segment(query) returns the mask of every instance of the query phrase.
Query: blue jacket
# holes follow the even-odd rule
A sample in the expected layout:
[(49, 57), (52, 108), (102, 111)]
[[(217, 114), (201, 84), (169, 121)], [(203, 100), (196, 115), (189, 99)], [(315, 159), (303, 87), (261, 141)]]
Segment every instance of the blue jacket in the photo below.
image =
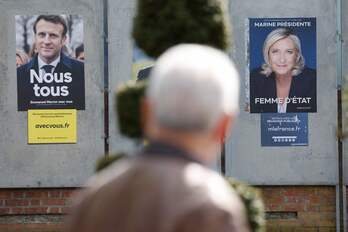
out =
[[(36, 74), (39, 75), (38, 68), (38, 59), (37, 55), (26, 64), (17, 68), (17, 81), (18, 111), (25, 111), (29, 109), (72, 109), (85, 110), (85, 94), (84, 71), (84, 65), (82, 62), (72, 59), (61, 53), (61, 59), (54, 71), (53, 75), (47, 77), (45, 81), (38, 81), (37, 78), (30, 77), (31, 70), (35, 70)], [(54, 80), (52, 80), (52, 76), (56, 76)], [(29, 83), (32, 78), (33, 83)]]

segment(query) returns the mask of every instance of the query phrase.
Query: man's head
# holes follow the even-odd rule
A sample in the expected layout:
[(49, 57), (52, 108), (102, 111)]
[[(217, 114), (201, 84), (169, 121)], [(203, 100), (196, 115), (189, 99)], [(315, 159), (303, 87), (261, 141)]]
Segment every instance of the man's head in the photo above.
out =
[[(231, 119), (238, 113), (239, 107), (239, 79), (237, 71), (235, 67), (227, 55), (216, 49), (207, 46), (187, 44), (176, 46), (170, 49), (161, 56), (156, 63), (151, 73), (149, 86), (147, 93), (148, 104), (150, 107), (150, 116), (151, 120), (146, 123), (154, 123), (156, 127), (171, 131), (175, 133), (196, 134), (201, 134), (213, 132), (218, 128), (223, 127), (221, 133), (225, 133), (228, 129), (228, 124), (225, 119)], [(151, 136), (150, 130), (147, 136)]]
[(39, 55), (41, 59), (47, 63), (54, 61), (60, 54), (61, 50), (64, 45), (66, 40), (67, 26), (65, 20), (61, 16), (57, 15), (39, 15), (34, 24), (33, 28), (35, 35), (35, 46)]
[(84, 46), (85, 45), (81, 44), (75, 49), (75, 57), (77, 60), (84, 61), (85, 57), (84, 50)]

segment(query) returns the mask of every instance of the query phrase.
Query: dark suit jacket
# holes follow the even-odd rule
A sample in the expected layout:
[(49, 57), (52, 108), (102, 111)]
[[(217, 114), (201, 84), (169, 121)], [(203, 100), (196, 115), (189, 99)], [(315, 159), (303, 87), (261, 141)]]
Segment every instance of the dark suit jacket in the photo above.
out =
[(150, 144), (143, 153), (133, 159), (130, 158), (116, 163), (111, 166), (92, 179), (87, 187), (77, 200), (73, 211), (70, 215), (70, 219), (66, 232), (182, 232), (249, 232), (248, 223), (244, 206), (236, 193), (226, 182), (223, 178), (213, 171), (208, 169), (191, 159), (188, 154), (181, 150), (166, 144)]
[[(72, 81), (68, 83), (58, 83), (54, 81), (50, 83), (40, 83), (35, 79), (34, 83), (30, 83), (30, 70), (34, 70), (39, 76), (38, 65), (38, 60), (37, 55), (26, 64), (17, 68), (17, 82), (18, 104), (18, 111), (25, 111), (29, 109), (72, 109), (85, 110), (85, 94), (84, 71), (84, 64), (81, 62), (68, 57), (62, 53), (60, 62), (57, 64), (53, 75), (57, 75), (58, 77), (67, 73), (71, 73), (71, 77)], [(62, 92), (61, 87), (66, 86), (68, 87), (64, 87), (70, 93), (66, 96), (53, 96), (50, 94), (47, 96), (35, 96), (33, 87), (36, 83), (39, 88), (45, 87), (45, 94), (47, 93), (47, 89), (53, 90), (55, 94), (53, 95), (57, 95), (58, 91)]]
[[(308, 68), (304, 68), (302, 72), (298, 75), (293, 77), (290, 89), (289, 95), (290, 101), (287, 105), (287, 113), (294, 112), (317, 112), (316, 85), (316, 70)], [(260, 73), (261, 69), (259, 68), (252, 71), (250, 77), (250, 113), (277, 113), (277, 103), (265, 103), (261, 104), (259, 100), (272, 99), (277, 99), (276, 88), (276, 82), (274, 72), (268, 77)]]

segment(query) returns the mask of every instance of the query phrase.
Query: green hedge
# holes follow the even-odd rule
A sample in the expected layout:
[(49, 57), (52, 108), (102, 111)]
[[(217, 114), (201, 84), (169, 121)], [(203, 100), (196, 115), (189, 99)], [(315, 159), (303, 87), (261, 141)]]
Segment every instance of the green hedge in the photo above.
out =
[(247, 184), (230, 177), (228, 177), (227, 180), (240, 197), (244, 204), (247, 211), (247, 215), (251, 229), (254, 232), (262, 232), (266, 231), (266, 224), (264, 210), (264, 206), (260, 191), (258, 189)]
[(148, 82), (143, 81), (139, 82), (129, 81), (120, 87), (117, 92), (115, 96), (116, 97), (115, 104), (116, 114), (118, 118), (119, 129), (121, 134), (130, 138), (137, 139), (141, 139), (143, 136), (141, 125), (141, 114), (140, 110), (141, 100), (145, 93), (145, 89)]
[(137, 12), (133, 22), (133, 30), (132, 34), (137, 45), (149, 56), (156, 58), (169, 48), (175, 45), (183, 43), (195, 43), (208, 45), (225, 51), (229, 47), (230, 31), (230, 27), (227, 8), (228, 2), (224, 0), (138, 0)]

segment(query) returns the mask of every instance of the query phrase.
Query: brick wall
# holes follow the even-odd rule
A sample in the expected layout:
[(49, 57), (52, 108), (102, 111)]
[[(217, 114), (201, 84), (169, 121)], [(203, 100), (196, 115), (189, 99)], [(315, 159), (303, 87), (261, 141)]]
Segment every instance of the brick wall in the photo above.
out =
[(286, 187), (282, 186), (278, 187), (273, 186), (271, 187), (261, 187), (266, 208), (267, 230), (268, 231), (335, 231), (336, 225), (336, 219), (335, 215), (336, 211), (335, 204), (336, 206), (335, 187), (331, 186), (300, 186)]
[(34, 231), (59, 231), (61, 228), (64, 215), (68, 212), (69, 208), (70, 199), (75, 189), (73, 188), (67, 188), (63, 189), (0, 189), (0, 232), (21, 231), (25, 232)]
[[(335, 231), (335, 188), (326, 186), (265, 186), (259, 187), (262, 191), (266, 209), (267, 227), (267, 231)], [(70, 188), (66, 189), (0, 189), (0, 232), (15, 232), (60, 231), (65, 214), (68, 212), (70, 199), (75, 189)]]

